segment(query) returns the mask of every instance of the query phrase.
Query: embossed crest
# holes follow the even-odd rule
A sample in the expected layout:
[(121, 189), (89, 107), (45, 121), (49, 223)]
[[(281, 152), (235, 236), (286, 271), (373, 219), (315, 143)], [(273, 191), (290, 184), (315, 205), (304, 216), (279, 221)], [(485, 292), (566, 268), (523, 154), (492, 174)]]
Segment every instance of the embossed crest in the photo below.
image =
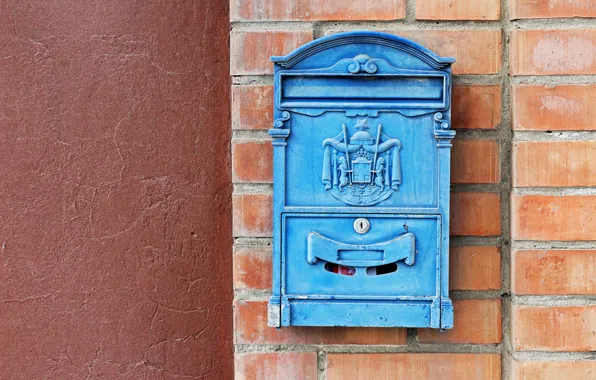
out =
[(382, 124), (378, 125), (375, 138), (368, 131), (368, 119), (359, 119), (354, 127), (355, 131), (348, 139), (348, 127), (343, 123), (341, 133), (332, 138), (325, 139), (323, 143), (324, 153), (322, 180), (325, 190), (330, 192), (335, 198), (347, 204), (355, 206), (370, 206), (389, 198), (394, 191), (398, 191), (401, 180), (400, 154), (401, 142), (397, 139), (391, 138), (382, 132)]

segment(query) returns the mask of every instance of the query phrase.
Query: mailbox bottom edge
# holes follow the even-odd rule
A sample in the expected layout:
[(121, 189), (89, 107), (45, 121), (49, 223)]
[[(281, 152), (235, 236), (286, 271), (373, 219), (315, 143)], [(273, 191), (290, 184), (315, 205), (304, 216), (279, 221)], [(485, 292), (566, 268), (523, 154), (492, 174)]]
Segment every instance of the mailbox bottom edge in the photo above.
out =
[[(452, 308), (440, 308), (441, 302), (447, 301), (446, 299), (438, 300), (410, 301), (372, 301), (368, 302), (344, 300), (290, 300), (289, 318), (281, 325), (294, 326), (324, 326), (347, 327), (396, 327), (419, 328), (447, 328), (451, 326), (441, 326), (441, 316), (453, 321)], [(439, 314), (451, 311), (451, 316), (443, 316)]]

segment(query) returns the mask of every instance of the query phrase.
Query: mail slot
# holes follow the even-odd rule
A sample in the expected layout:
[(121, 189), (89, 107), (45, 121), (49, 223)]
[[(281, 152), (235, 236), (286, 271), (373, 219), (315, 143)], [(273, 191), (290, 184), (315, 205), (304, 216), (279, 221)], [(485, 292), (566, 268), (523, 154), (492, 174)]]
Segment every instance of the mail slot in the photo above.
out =
[(455, 59), (441, 57), (416, 43), (390, 34), (363, 31), (331, 35), (304, 45), (286, 56), (274, 57), (274, 127), (269, 131), (274, 149), (273, 244), (273, 286), (269, 306), (269, 325), (275, 327), (294, 326), (413, 327), (452, 328), (453, 308), (448, 292), (450, 148), (455, 133), (451, 128), (451, 65)]

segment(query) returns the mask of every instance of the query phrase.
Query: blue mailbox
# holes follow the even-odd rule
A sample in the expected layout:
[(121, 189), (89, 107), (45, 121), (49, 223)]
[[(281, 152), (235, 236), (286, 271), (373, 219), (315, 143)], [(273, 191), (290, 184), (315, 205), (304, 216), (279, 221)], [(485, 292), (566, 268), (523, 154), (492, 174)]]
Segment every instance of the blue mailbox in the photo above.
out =
[(274, 152), (273, 292), (269, 304), (269, 326), (354, 326), (451, 328), (453, 324), (453, 306), (448, 294), (450, 165), (450, 146), (455, 133), (450, 127), (451, 66), (455, 59), (441, 57), (414, 42), (389, 34), (365, 31), (336, 34), (313, 41), (284, 56), (274, 57), (275, 121), (271, 134)]

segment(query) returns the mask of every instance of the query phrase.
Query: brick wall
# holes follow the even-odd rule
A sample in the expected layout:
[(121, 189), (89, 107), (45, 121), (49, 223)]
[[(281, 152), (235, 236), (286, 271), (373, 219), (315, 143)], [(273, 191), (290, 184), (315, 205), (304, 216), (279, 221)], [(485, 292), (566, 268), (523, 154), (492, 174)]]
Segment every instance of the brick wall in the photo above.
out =
[[(231, 0), (231, 54), (234, 199), (234, 275), (235, 371), (237, 379), (466, 379), (596, 379), (596, 199), (596, 20), (596, 0), (537, 1), (533, 0), (379, 0), (375, 1)], [(303, 43), (335, 32), (362, 29), (382, 31), (404, 36), (446, 56), (454, 56), (453, 126), (459, 131), (453, 149), (451, 220), (451, 286), (455, 312), (455, 328), (445, 332), (424, 329), (286, 328), (279, 330), (267, 327), (266, 306), (271, 284), (271, 230), (272, 150), (266, 130), (272, 125), (272, 66), (268, 56), (286, 54)]]

